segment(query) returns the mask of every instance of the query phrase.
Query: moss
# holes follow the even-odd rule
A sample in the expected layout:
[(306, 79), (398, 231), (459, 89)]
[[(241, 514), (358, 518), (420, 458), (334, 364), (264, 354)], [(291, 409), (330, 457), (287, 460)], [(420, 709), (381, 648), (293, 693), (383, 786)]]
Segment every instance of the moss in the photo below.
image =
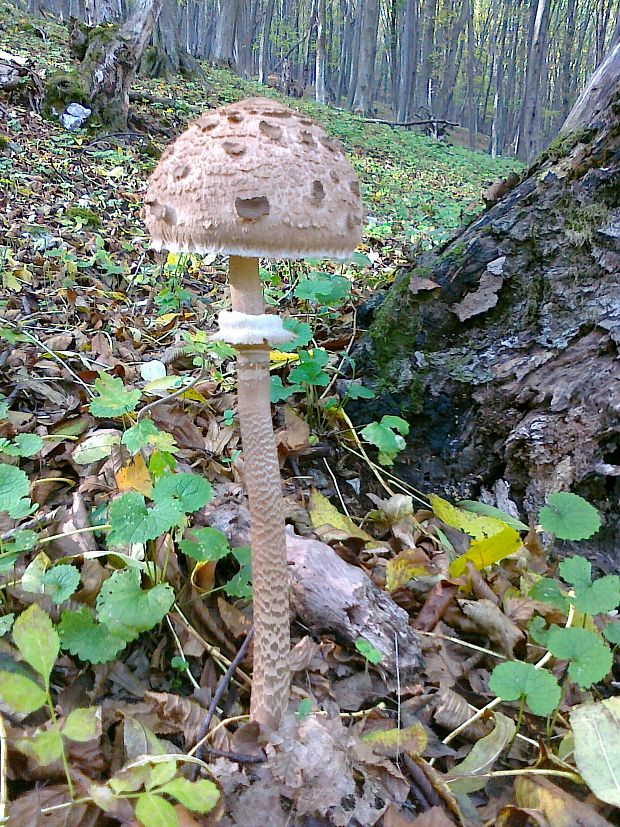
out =
[(549, 159), (556, 161), (567, 156), (578, 143), (587, 143), (592, 135), (594, 131), (585, 127), (581, 127), (567, 134), (561, 134), (554, 140), (549, 145), (539, 158), (536, 167)]
[(46, 82), (42, 107), (42, 113), (44, 117), (51, 118), (65, 109), (67, 105), (73, 102), (88, 106), (88, 97), (77, 70), (73, 69), (66, 72), (60, 72), (50, 75)]
[(568, 240), (573, 244), (580, 247), (590, 243), (597, 228), (606, 221), (609, 215), (609, 210), (600, 204), (591, 204), (583, 205), (572, 202), (568, 199), (563, 199), (562, 214), (565, 234)]
[[(421, 331), (421, 323), (414, 298), (409, 289), (410, 273), (402, 273), (390, 290), (384, 303), (378, 311), (369, 332), (373, 347), (374, 360), (381, 374), (392, 365), (406, 359), (410, 359)], [(428, 268), (418, 268), (414, 274), (422, 277), (422, 270), (428, 271)], [(425, 271), (424, 276), (429, 274)]]

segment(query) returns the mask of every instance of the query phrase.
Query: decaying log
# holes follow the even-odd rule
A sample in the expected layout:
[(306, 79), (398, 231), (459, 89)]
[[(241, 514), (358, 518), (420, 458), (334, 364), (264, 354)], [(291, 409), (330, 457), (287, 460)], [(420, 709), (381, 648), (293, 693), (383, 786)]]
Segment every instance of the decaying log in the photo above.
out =
[(287, 534), (287, 551), (291, 581), (291, 604), (293, 612), (314, 632), (328, 632), (353, 646), (359, 638), (364, 638), (383, 654), (381, 665), (388, 673), (395, 674), (397, 663), (401, 679), (415, 674), (422, 665), (418, 638), (414, 630), (409, 626), (407, 613), (394, 602), (389, 595), (378, 588), (362, 570), (343, 561), (330, 546), (320, 541), (296, 535), (292, 531)]
[(453, 498), (489, 500), (498, 481), (508, 486), (524, 517), (535, 517), (550, 493), (565, 489), (584, 496), (602, 513), (603, 529), (581, 548), (603, 569), (611, 571), (619, 567), (620, 425), (620, 131), (620, 50), (614, 49), (590, 83), (590, 96), (579, 100), (564, 132), (519, 179), (514, 178), (501, 199), (443, 247), (402, 269), (373, 320), (368, 337), (356, 354), (357, 368), (375, 388), (378, 396), (355, 409), (351, 403), (351, 415), (364, 423), (390, 412), (406, 417), (411, 428), (397, 473), (417, 489), (440, 491)]

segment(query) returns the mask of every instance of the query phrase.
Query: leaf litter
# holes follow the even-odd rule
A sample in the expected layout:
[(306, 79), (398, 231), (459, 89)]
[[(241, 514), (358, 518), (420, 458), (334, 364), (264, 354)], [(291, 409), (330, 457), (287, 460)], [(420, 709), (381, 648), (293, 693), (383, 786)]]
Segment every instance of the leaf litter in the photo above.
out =
[[(8, 753), (0, 770), (8, 789), (0, 804), (16, 827), (149, 823), (247, 825), (344, 825), (603, 824), (617, 823), (617, 722), (608, 618), (619, 604), (617, 578), (593, 579), (585, 563), (563, 564), (557, 573), (514, 515), (453, 504), (433, 493), (423, 505), (410, 493), (386, 494), (387, 473), (407, 432), (397, 416), (378, 423), (365, 434), (380, 458), (371, 469), (342, 412), (347, 399), (364, 397), (353, 371), (345, 371), (357, 307), (410, 259), (410, 244), (389, 203), (371, 196), (387, 230), (369, 234), (361, 258), (331, 283), (316, 263), (264, 269), (267, 299), (280, 302), (298, 338), (296, 348), (271, 354), (275, 391), (292, 402), (275, 410), (294, 560), (324, 560), (323, 571), (305, 563), (294, 576), (293, 679), (291, 712), (277, 736), (247, 724), (252, 649), (238, 665), (204, 734), (208, 706), (251, 626), (249, 529), (230, 352), (207, 339), (226, 300), (224, 269), (216, 258), (162, 256), (149, 250), (139, 216), (144, 182), (162, 145), (206, 104), (196, 84), (177, 85), (177, 107), (142, 101), (136, 109), (150, 130), (127, 140), (68, 133), (15, 100), (1, 101), (10, 140), (0, 151), (1, 226), (0, 572), (4, 600), (0, 628), (0, 710)], [(598, 520), (586, 506), (559, 497), (539, 516), (558, 537), (589, 537)], [(214, 68), (206, 106), (251, 92), (253, 86)], [(369, 189), (384, 157), (372, 126), (356, 161)], [(455, 226), (455, 210), (475, 194), (474, 184), (448, 184), (450, 202), (435, 237)], [(50, 22), (51, 38), (36, 48), (51, 69), (64, 65), (65, 31)], [(10, 48), (23, 49), (19, 19), (2, 5)], [(437, 171), (423, 170), (421, 189), (442, 191)], [(593, 774), (589, 762), (601, 759), (591, 728), (605, 732), (601, 769)], [(346, 122), (334, 120), (330, 127), (356, 153)], [(161, 94), (156, 82), (139, 81), (142, 89)], [(328, 613), (323, 572), (331, 571)]]

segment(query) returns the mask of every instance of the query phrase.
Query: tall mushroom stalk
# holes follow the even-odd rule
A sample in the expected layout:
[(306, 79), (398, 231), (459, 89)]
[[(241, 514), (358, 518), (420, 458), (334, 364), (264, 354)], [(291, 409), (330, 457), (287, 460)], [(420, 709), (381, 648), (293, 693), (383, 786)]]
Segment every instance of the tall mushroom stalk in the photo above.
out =
[(265, 314), (257, 258), (348, 258), (360, 242), (363, 212), (358, 181), (342, 149), (313, 120), (270, 99), (253, 98), (203, 114), (165, 151), (149, 182), (143, 213), (155, 248), (175, 252), (228, 253), (232, 312), (220, 312), (218, 337), (237, 348), (238, 400), (246, 484), (250, 502), (255, 637), (251, 719), (276, 729), (288, 704), (290, 631), (284, 514), (278, 461), (271, 419), (269, 371), (269, 347), (292, 339), (277, 316)]
[[(245, 345), (237, 344), (237, 390), (244, 462), (244, 478), (250, 506), (253, 586), (254, 647), (254, 668), (252, 681), (251, 718), (273, 728), (277, 727), (288, 702), (290, 678), (289, 662), (290, 636), (288, 580), (281, 480), (271, 414), (269, 366), (269, 343)], [(233, 311), (251, 316), (264, 314), (264, 306), (258, 259), (229, 256), (229, 280)]]

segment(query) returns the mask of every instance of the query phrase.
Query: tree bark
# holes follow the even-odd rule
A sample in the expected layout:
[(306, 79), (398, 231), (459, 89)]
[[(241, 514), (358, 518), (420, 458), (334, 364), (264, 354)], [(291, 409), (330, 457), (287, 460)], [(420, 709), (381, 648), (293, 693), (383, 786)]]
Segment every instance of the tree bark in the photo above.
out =
[(221, 65), (234, 68), (236, 63), (234, 51), (237, 19), (239, 4), (238, 0), (220, 0), (213, 51), (213, 60)]
[(327, 64), (326, 41), (325, 29), (326, 25), (326, 0), (318, 0), (317, 27), (316, 55), (315, 72), (315, 97), (316, 101), (322, 104), (326, 104), (326, 80)]
[(526, 161), (531, 162), (540, 150), (539, 143), (539, 125), (541, 113), (540, 87), (543, 64), (545, 58), (550, 12), (550, 0), (538, 0), (527, 62), (524, 101), (522, 114), (521, 137), (519, 149), (519, 157)]
[[(127, 127), (129, 107), (129, 91), (136, 74), (140, 59), (151, 36), (161, 10), (162, 0), (138, 0), (127, 20), (120, 26), (100, 26), (87, 31), (87, 43), (84, 56), (78, 71), (83, 98), (79, 102), (86, 102), (106, 128), (123, 132)], [(50, 78), (46, 90), (46, 97), (57, 95), (62, 79), (59, 75)], [(65, 77), (69, 93), (79, 91), (72, 86), (70, 78)]]
[(261, 31), (259, 51), (259, 81), (263, 84), (267, 82), (267, 76), (269, 72), (269, 44), (274, 5), (274, 0), (267, 0)]
[(355, 87), (352, 100), (352, 111), (362, 114), (372, 114), (372, 93), (374, 86), (374, 75), (377, 47), (377, 38), (379, 15), (379, 0), (360, 0), (361, 8), (358, 12), (361, 16), (359, 39), (359, 60)]
[(601, 564), (607, 569), (618, 566), (620, 474), (620, 298), (620, 100), (620, 48), (610, 54), (569, 117), (563, 138), (552, 145), (507, 195), (437, 253), (418, 260), (413, 267), (401, 271), (378, 312), (358, 356), (358, 368), (365, 358), (367, 375), (373, 377), (379, 396), (359, 409), (360, 421), (367, 422), (388, 412), (407, 416), (411, 426), (407, 452), (397, 472), (418, 488), (468, 498), (488, 497), (499, 480), (507, 482), (526, 515), (535, 515), (549, 493), (569, 489), (588, 498), (603, 514), (604, 528), (591, 542)]

